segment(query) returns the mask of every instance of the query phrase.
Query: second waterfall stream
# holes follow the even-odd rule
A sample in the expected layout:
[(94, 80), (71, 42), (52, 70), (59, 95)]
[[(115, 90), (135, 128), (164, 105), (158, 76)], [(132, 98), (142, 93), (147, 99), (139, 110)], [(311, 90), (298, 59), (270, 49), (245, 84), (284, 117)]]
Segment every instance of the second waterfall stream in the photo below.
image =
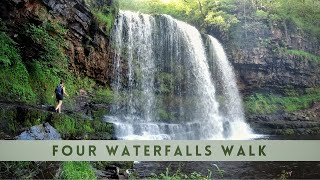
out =
[(104, 120), (114, 124), (117, 138), (122, 139), (183, 139), (187, 140), (210, 139), (248, 139), (254, 137), (249, 126), (245, 123), (241, 97), (238, 92), (235, 75), (222, 46), (213, 36), (203, 35), (194, 27), (171, 17), (167, 15), (149, 15), (126, 11), (120, 11), (115, 23), (112, 34), (111, 45), (115, 52), (115, 56), (113, 60), (113, 72), (112, 89), (115, 95), (110, 114)]

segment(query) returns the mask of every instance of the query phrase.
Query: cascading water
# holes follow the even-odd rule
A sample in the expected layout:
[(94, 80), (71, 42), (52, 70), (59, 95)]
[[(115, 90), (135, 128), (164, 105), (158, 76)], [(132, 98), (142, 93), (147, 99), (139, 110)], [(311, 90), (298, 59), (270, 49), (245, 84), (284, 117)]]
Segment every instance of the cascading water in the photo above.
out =
[(209, 44), (209, 52), (212, 56), (212, 64), (214, 64), (214, 67), (211, 67), (213, 71), (216, 71), (216, 75), (221, 79), (213, 78), (221, 83), (219, 87), (221, 88), (222, 95), (224, 98), (224, 103), (221, 103), (225, 109), (223, 117), (224, 117), (224, 121), (227, 127), (224, 127), (229, 130), (229, 139), (244, 139), (251, 138), (247, 135), (252, 135), (250, 128), (244, 121), (244, 115), (241, 96), (240, 96), (235, 79), (235, 75), (232, 67), (228, 60), (225, 52), (222, 46), (217, 39), (209, 35), (208, 34)]
[[(209, 50), (205, 48), (201, 35), (196, 28), (166, 15), (157, 15), (153, 16), (126, 11), (120, 11), (113, 32), (112, 41), (116, 54), (114, 61), (114, 79), (112, 87), (116, 97), (111, 110), (111, 115), (105, 117), (106, 121), (114, 123), (116, 128), (116, 136), (121, 139), (224, 139), (228, 138), (237, 139), (245, 137), (250, 134), (250, 128), (245, 124), (241, 103), (241, 99), (238, 92), (233, 71), (219, 42), (214, 37), (209, 37)], [(220, 73), (219, 78), (215, 78), (211, 70), (218, 70), (215, 74)], [(224, 99), (223, 102), (218, 102), (217, 98)], [(224, 93), (217, 93), (216, 89)]]

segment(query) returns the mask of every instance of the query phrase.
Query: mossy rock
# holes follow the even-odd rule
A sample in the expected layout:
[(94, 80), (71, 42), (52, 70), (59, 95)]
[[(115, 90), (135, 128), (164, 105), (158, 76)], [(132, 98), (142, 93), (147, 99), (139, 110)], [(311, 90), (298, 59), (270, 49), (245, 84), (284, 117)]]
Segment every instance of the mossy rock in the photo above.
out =
[(84, 119), (78, 116), (73, 116), (57, 114), (52, 115), (52, 121), (53, 125), (58, 131), (61, 135), (63, 139), (111, 139), (113, 138), (114, 130), (113, 125), (110, 123), (103, 122), (98, 120), (90, 120)]
[(99, 108), (99, 109), (92, 111), (92, 115), (95, 121), (96, 120), (103, 121), (105, 115), (106, 115), (110, 112), (106, 109)]
[(277, 129), (275, 132), (275, 134), (288, 136), (296, 134), (296, 133), (294, 129), (286, 128), (288, 129)]
[(18, 135), (23, 131), (35, 125), (43, 124), (43, 123), (48, 122), (61, 134), (62, 139), (113, 139), (114, 129), (112, 124), (108, 123), (98, 120), (93, 120), (85, 119), (77, 114), (70, 114), (72, 115), (54, 113), (40, 108), (21, 105), (5, 104), (0, 104), (0, 131), (9, 136), (14, 137)]
[(1, 105), (0, 112), (0, 129), (7, 134), (14, 136), (26, 129), (34, 125), (42, 124), (48, 120), (48, 116), (52, 113), (47, 111), (46, 111), (35, 108), (28, 108), (24, 106), (17, 106), (7, 105), (5, 106)]

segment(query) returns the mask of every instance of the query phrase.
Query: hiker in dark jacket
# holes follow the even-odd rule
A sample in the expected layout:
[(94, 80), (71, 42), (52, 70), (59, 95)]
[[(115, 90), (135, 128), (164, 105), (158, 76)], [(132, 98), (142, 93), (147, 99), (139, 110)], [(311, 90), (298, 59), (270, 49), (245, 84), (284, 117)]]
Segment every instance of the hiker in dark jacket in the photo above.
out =
[[(56, 112), (61, 113), (62, 102), (63, 98), (64, 95), (69, 96), (66, 92), (64, 85), (64, 81), (62, 80), (61, 80), (59, 85), (56, 87), (55, 92), (56, 100), (58, 104), (57, 105), (55, 109)], [(54, 97), (54, 96), (55, 95), (51, 96)]]

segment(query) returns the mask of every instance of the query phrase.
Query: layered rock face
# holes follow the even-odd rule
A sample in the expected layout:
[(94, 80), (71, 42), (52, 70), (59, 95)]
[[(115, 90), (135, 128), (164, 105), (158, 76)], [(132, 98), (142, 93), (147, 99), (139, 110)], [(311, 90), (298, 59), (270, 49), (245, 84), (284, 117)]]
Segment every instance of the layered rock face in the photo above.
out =
[[(109, 36), (97, 23), (89, 9), (85, 6), (83, 2), (76, 0), (2, 0), (0, 4), (1, 9), (0, 14), (1, 19), (6, 22), (9, 33), (13, 35), (15, 41), (17, 41), (22, 47), (25, 60), (28, 60), (28, 57), (33, 57), (32, 51), (33, 49), (30, 45), (30, 41), (23, 38), (24, 27), (29, 23), (36, 24), (40, 24), (46, 21), (58, 21), (68, 29), (68, 32), (65, 39), (67, 43), (66, 53), (70, 61), (69, 68), (77, 75), (84, 75), (93, 78), (103, 84), (107, 84), (111, 78), (111, 74), (109, 66), (113, 56), (113, 52), (109, 47)], [(112, 1), (109, 1), (109, 5), (111, 5)]]
[(271, 25), (266, 22), (248, 22), (248, 26), (254, 27), (246, 30), (241, 27), (237, 27), (234, 31), (234, 38), (229, 41), (226, 47), (229, 58), (233, 63), (238, 75), (239, 85), (243, 94), (247, 95), (255, 92), (259, 92), (263, 91), (280, 93), (286, 89), (302, 89), (320, 86), (320, 63), (313, 59), (308, 58), (290, 53), (287, 51), (296, 51), (309, 53), (319, 57), (320, 53), (320, 45), (318, 39), (298, 30), (294, 25), (272, 24)]

